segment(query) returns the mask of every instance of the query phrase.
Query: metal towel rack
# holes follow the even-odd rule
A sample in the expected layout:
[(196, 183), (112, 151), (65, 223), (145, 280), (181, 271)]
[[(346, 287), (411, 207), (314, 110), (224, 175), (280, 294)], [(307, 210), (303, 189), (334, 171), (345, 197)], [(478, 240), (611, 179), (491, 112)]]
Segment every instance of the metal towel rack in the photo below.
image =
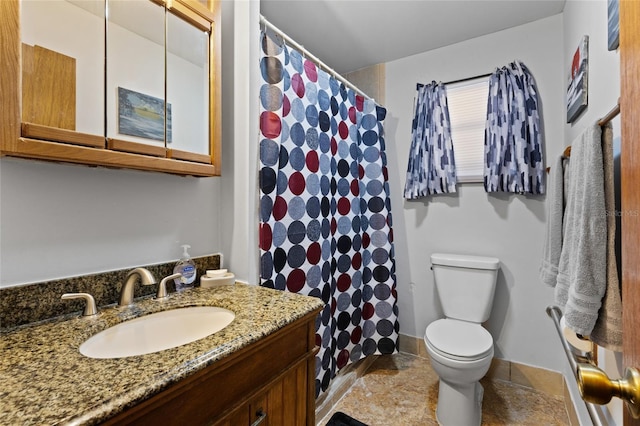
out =
[[(577, 370), (578, 362), (575, 355), (566, 339), (564, 337), (561, 325), (560, 324), (560, 320), (562, 316), (562, 312), (558, 306), (552, 306), (554, 305), (546, 307), (546, 312), (553, 321), (564, 350), (566, 356), (568, 360), (577, 383), (578, 379)], [(599, 413), (595, 405), (583, 400), (587, 409), (594, 426), (603, 426)], [(580, 362), (590, 361), (587, 359), (579, 359)]]

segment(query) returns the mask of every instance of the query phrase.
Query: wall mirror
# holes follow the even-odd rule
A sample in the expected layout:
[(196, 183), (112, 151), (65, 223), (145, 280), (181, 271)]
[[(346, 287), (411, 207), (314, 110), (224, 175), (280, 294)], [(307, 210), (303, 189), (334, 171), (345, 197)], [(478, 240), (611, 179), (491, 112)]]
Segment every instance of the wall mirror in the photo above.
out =
[(204, 124), (209, 122), (209, 34), (172, 13), (167, 13), (167, 71), (166, 78), (167, 98), (172, 108), (171, 120), (173, 139), (169, 141), (168, 147), (172, 149), (174, 158), (178, 158), (186, 152), (209, 155), (209, 127)]
[(106, 105), (107, 141), (109, 149), (166, 157), (166, 142), (171, 140), (171, 109), (169, 104), (165, 112), (165, 7), (149, 1), (106, 0), (107, 13), (106, 28)]
[[(219, 7), (216, 0), (4, 0), (0, 24), (12, 29), (20, 43), (19, 62), (0, 65), (0, 70), (19, 88), (12, 101), (19, 114), (7, 113), (0, 117), (0, 124), (11, 124), (17, 117), (21, 124), (16, 142), (4, 137), (0, 142), (0, 154), (90, 164), (163, 171), (171, 173), (210, 176), (220, 175), (220, 40)], [(13, 50), (10, 39), (6, 45)]]
[(71, 135), (75, 132), (85, 133), (95, 137), (76, 141), (90, 146), (104, 146), (104, 52), (103, 47), (105, 42), (104, 29), (105, 10), (103, 0), (68, 1), (64, 0), (29, 0), (21, 3), (22, 93), (22, 122), (26, 124), (28, 136), (42, 137), (41, 132), (58, 128)]

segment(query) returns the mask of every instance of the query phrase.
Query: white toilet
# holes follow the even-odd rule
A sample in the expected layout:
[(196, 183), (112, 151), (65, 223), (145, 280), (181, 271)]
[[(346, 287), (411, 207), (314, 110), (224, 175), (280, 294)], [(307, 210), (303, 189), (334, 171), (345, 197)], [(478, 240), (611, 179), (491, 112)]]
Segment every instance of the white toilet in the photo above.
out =
[(493, 301), (498, 270), (500, 262), (498, 258), (449, 254), (432, 254), (431, 259), (436, 289), (446, 318), (435, 321), (427, 326), (424, 339), (433, 368), (440, 378), (438, 400), (436, 414), (439, 424), (446, 426), (473, 426), (481, 424), (481, 413), (483, 389), (479, 381), (488, 371), (494, 352), (492, 336), (481, 324), (489, 318)]

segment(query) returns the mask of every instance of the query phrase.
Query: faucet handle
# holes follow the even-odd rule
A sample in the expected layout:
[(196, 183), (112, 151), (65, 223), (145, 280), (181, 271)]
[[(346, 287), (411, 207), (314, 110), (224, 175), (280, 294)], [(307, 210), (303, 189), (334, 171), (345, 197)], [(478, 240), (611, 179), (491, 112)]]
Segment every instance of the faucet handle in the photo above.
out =
[(66, 293), (61, 296), (61, 300), (74, 299), (84, 299), (86, 303), (83, 312), (83, 316), (94, 316), (98, 314), (97, 310), (94, 297), (90, 294), (86, 293)]
[(173, 274), (168, 276), (162, 279), (159, 284), (156, 299), (163, 299), (167, 297), (168, 296), (166, 287), (166, 283), (171, 280), (179, 278), (183, 278), (181, 273), (175, 273)]

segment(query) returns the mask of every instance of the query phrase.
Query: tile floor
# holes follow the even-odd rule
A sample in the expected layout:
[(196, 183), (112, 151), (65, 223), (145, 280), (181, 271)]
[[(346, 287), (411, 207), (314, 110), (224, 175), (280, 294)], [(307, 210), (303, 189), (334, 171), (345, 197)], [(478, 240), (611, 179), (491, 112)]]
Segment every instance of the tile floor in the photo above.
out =
[[(405, 353), (399, 353), (394, 355), (380, 356), (369, 368), (364, 376), (360, 377), (326, 417), (318, 422), (318, 426), (324, 426), (334, 412), (341, 411), (370, 426), (402, 426), (437, 425), (435, 414), (438, 391), (438, 377), (430, 367), (428, 359)], [(483, 379), (484, 393), (482, 425), (570, 425), (562, 397), (551, 396), (529, 388), (503, 381)]]

